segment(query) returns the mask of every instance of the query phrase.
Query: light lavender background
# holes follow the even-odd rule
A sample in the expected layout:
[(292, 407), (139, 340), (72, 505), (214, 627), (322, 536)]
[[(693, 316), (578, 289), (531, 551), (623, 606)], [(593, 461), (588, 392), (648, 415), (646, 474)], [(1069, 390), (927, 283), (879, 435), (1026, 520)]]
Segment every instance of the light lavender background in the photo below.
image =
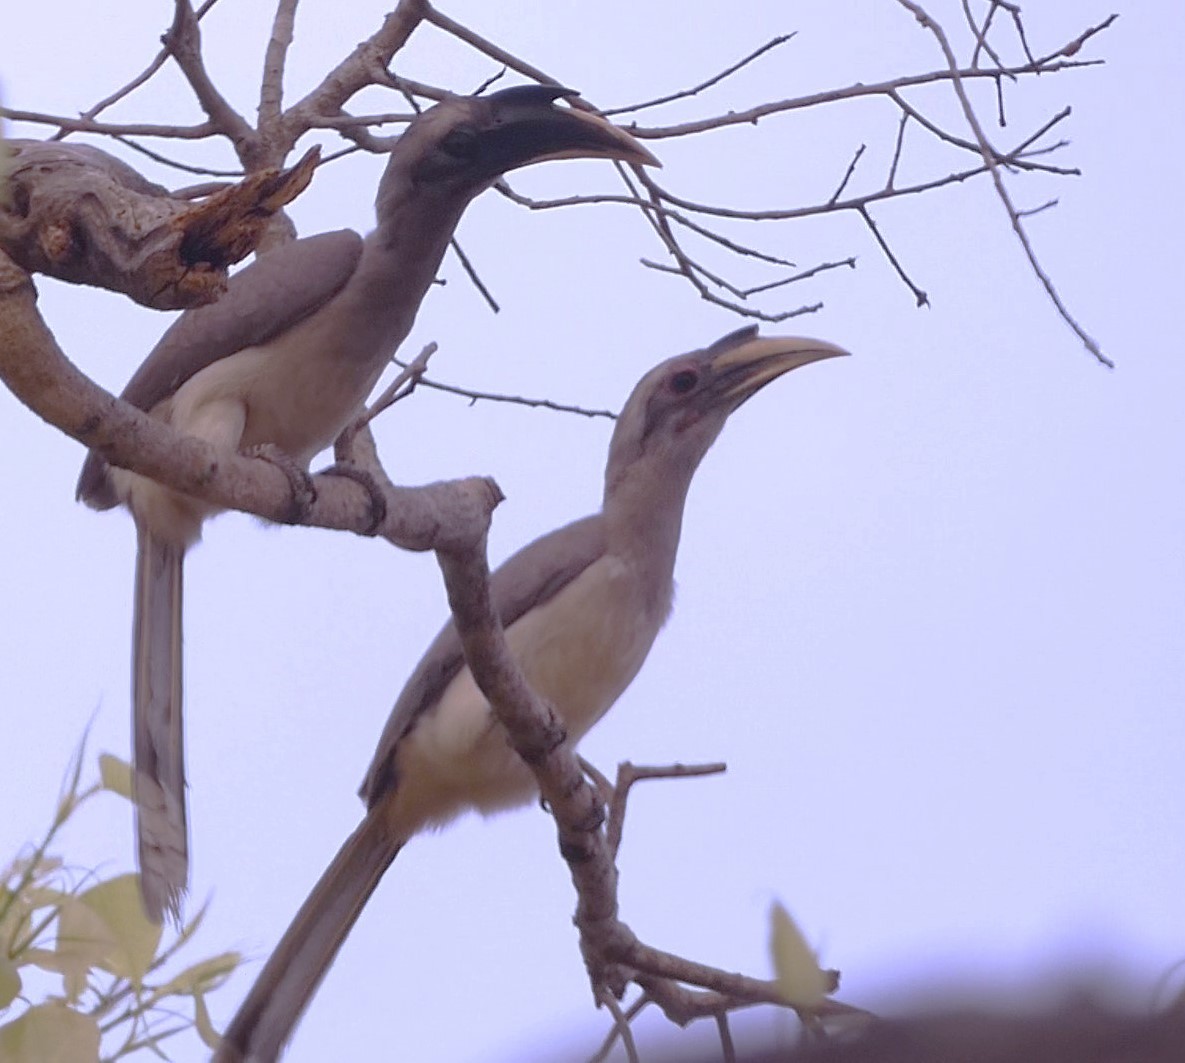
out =
[[(1067, 301), (1119, 365), (1112, 373), (1093, 364), (1038, 290), (986, 180), (878, 209), (875, 216), (934, 306), (917, 311), (855, 217), (750, 233), (803, 266), (857, 252), (860, 268), (786, 293), (784, 305), (825, 299), (825, 311), (777, 328), (840, 341), (855, 357), (793, 374), (746, 407), (706, 461), (691, 494), (678, 570), (678, 608), (642, 675), (581, 750), (597, 763), (728, 760), (724, 779), (648, 785), (636, 794), (621, 859), (623, 915), (646, 940), (730, 969), (766, 972), (766, 909), (780, 896), (844, 978), (843, 999), (875, 1009), (917, 982), (948, 975), (1042, 983), (1053, 970), (1130, 970), (1139, 988), (1184, 956), (1185, 510), (1182, 505), (1182, 84), (1177, 53), (1185, 16), (1175, 3), (1140, 3), (1089, 51), (1109, 64), (1010, 90), (1011, 137), (1072, 102), (1070, 163), (1083, 178), (1012, 184), (1022, 206), (1060, 198), (1029, 230)], [(212, 900), (199, 949), (240, 948), (261, 960), (359, 813), (354, 791), (397, 690), (446, 612), (434, 562), (343, 534), (269, 528), (235, 514), (213, 522), (187, 565), (187, 697), (195, 901)], [(454, 1063), (588, 1054), (607, 1022), (592, 1010), (570, 920), (574, 897), (544, 814), (530, 810), (414, 842), (388, 875), (317, 998), (288, 1059), (396, 1057)], [(505, 308), (493, 318), (451, 262), (404, 350), (437, 340), (436, 376), (472, 386), (617, 408), (646, 367), (742, 323), (636, 261), (659, 253), (640, 218), (620, 207), (527, 216), (488, 194), (466, 214), (460, 237)], [(9, 854), (47, 824), (66, 759), (92, 718), (92, 747), (126, 754), (132, 527), (123, 515), (97, 516), (71, 501), (81, 449), (0, 394), (0, 443), (7, 458), (0, 578), (5, 747), (0, 854)], [(942, 64), (931, 38), (892, 0), (849, 4), (750, 2), (722, 10), (661, 0), (573, 5), (455, 0), (445, 10), (611, 107), (704, 78), (778, 32), (800, 36), (728, 87), (655, 118), (662, 122)], [(489, 472), (507, 492), (490, 536), (493, 559), (597, 505), (609, 423), (422, 393), (381, 420), (381, 453), (401, 483)], [(830, 194), (856, 144), (867, 141), (871, 167), (886, 165), (896, 120), (890, 104), (843, 105), (659, 148), (670, 188), (738, 206), (788, 205)], [(168, 3), (9, 5), (0, 39), (5, 102), (73, 114), (125, 81), (154, 52)], [(38, 281), (44, 315), (73, 359), (117, 391), (167, 322), (111, 294)], [(211, 72), (241, 109), (253, 111), (270, 4), (223, 0), (203, 28)], [(301, 8), (288, 85), (294, 97), (379, 23), (382, 4), (308, 2)], [(292, 210), (302, 232), (369, 225), (378, 159), (331, 166)], [(67, 838), (72, 861), (114, 872), (131, 866), (131, 815), (112, 798)], [(467, 91), (492, 71), (425, 28), (397, 70)], [(1025, 11), (1034, 48), (1051, 51), (1112, 8), (1062, 0)], [(199, 115), (171, 70), (110, 117), (187, 122)], [(537, 194), (613, 188), (606, 166), (566, 163), (539, 168), (516, 182)], [(946, 162), (914, 137), (903, 177), (932, 173)], [(255, 966), (215, 997), (216, 1021), (227, 1020)], [(953, 121), (940, 90), (913, 97)], [(790, 1030), (790, 1022), (763, 1012), (749, 1026)], [(930, 5), (954, 29), (958, 4)], [(133, 162), (175, 187), (189, 180)]]

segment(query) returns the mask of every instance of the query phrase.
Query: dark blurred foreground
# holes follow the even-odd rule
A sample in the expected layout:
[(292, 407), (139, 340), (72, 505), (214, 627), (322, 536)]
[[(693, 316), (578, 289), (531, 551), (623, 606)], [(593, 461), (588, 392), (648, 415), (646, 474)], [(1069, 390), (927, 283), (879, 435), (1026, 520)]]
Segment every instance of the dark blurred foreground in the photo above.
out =
[[(737, 1063), (1185, 1063), (1185, 1008), (1180, 1002), (1172, 1009), (1153, 1015), (1114, 1011), (1090, 1002), (1078, 1001), (1041, 1014), (1009, 1014), (968, 1009), (940, 1012), (907, 1018), (871, 1019), (843, 1032), (797, 1044), (737, 1051)], [(717, 1063), (723, 1058), (719, 1045), (709, 1048), (700, 1047), (682, 1054), (642, 1052), (643, 1063)]]

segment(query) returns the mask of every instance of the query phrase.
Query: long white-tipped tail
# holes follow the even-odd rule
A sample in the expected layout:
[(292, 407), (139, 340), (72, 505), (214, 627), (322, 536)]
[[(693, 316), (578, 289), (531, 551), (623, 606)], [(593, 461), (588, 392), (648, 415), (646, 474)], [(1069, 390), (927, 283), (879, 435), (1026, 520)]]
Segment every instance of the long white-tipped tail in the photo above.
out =
[(141, 894), (147, 915), (159, 924), (167, 911), (177, 921), (188, 875), (188, 852), (182, 714), (182, 588), (184, 547), (163, 541), (138, 521), (133, 643), (133, 782), (137, 825)]
[(381, 813), (370, 813), (347, 839), (296, 915), (230, 1023), (212, 1063), (275, 1063), (366, 903), (404, 842), (392, 837)]

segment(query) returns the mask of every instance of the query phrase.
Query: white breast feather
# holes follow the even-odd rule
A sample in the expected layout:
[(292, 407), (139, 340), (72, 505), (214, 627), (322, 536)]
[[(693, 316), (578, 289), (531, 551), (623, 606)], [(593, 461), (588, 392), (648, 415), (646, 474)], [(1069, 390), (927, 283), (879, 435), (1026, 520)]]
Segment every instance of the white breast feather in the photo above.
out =
[[(629, 566), (614, 556), (598, 560), (545, 605), (532, 610), (507, 630), (508, 643), (533, 689), (556, 709), (573, 741), (581, 738), (618, 698), (639, 671), (666, 615), (650, 616)], [(415, 795), (418, 808), (413, 818), (443, 823), (467, 806), (492, 811), (528, 801), (535, 791), (533, 778), (512, 749), (466, 667), (453, 679), (439, 700), (401, 744), (398, 755), (401, 794)]]

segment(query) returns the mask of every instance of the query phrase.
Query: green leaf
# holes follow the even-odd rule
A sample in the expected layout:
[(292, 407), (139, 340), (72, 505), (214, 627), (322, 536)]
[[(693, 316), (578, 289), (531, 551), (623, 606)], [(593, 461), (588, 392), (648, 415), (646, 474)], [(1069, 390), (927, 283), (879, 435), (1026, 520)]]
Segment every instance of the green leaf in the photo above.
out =
[(771, 907), (771, 932), (770, 945), (776, 981), (786, 1002), (797, 1009), (810, 1010), (817, 1007), (834, 987), (834, 975), (821, 969), (816, 955), (808, 945), (802, 932), (782, 904), (776, 900)]
[[(101, 916), (77, 896), (64, 901), (60, 910), (54, 964), (63, 976), (63, 991), (70, 1002), (76, 1001), (86, 989), (91, 968), (99, 965), (116, 950), (115, 935)], [(48, 965), (43, 961), (35, 961), (40, 966)]]
[(69, 967), (69, 963), (63, 963), (57, 952), (45, 948), (31, 947), (22, 951), (20, 955), (22, 965), (29, 964), (44, 970), (56, 973), (63, 973)]
[(0, 1010), (7, 1008), (20, 992), (22, 982), (19, 972), (15, 964), (5, 956), (0, 955)]
[[(149, 920), (143, 909), (137, 874), (129, 873), (100, 883), (78, 895), (75, 900), (96, 917), (105, 932), (101, 935), (108, 947), (93, 961), (100, 967), (139, 986), (152, 965), (160, 944), (163, 928)], [(59, 924), (59, 943), (61, 939), (66, 908)], [(88, 920), (83, 925), (84, 932), (90, 930), (92, 925)], [(96, 942), (100, 935), (96, 928)]]
[(163, 995), (172, 994), (196, 994), (214, 988), (227, 978), (237, 967), (242, 959), (241, 953), (229, 951), (195, 964), (185, 969), (160, 988), (159, 992)]
[(17, 1019), (0, 1027), (0, 1063), (95, 1063), (99, 1059), (100, 1035), (98, 1024), (92, 1017), (81, 1014), (60, 1003), (50, 1003), (31, 1007)]
[(100, 783), (103, 788), (132, 801), (132, 770), (130, 765), (127, 761), (108, 753), (100, 754), (99, 761)]
[(196, 1029), (204, 1044), (213, 1051), (219, 1047), (222, 1039), (214, 1027), (202, 993), (195, 991), (194, 996), (195, 1015), (194, 1024)]

